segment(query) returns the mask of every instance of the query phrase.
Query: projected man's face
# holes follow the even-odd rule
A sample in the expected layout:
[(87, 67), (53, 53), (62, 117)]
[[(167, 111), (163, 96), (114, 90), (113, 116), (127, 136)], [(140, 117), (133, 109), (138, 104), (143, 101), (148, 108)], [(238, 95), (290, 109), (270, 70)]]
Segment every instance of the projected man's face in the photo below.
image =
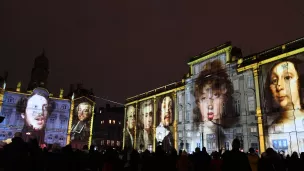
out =
[(91, 105), (84, 103), (80, 103), (78, 106), (78, 112), (77, 110), (78, 115), (78, 119), (81, 121), (84, 121), (88, 119), (91, 115)]
[(282, 62), (276, 65), (275, 65), (271, 71), (270, 89), (273, 97), (275, 101), (282, 109), (287, 110), (295, 108), (300, 108), (300, 100), (299, 89), (298, 80), (299, 78), (298, 73), (295, 68), (294, 64), (290, 62)]
[(44, 128), (45, 127), (48, 116), (48, 102), (46, 98), (42, 96), (35, 94), (37, 95), (34, 95), (28, 99), (26, 108), (25, 113), (20, 116), (25, 119), (25, 123), (27, 126), (31, 126), (33, 129), (37, 130), (40, 130)]
[(211, 120), (209, 121), (219, 119), (221, 115), (223, 112), (223, 104), (225, 99), (224, 95), (226, 92), (226, 88), (224, 88), (221, 90), (217, 90), (213, 89), (211, 83), (208, 83), (203, 86), (201, 94), (199, 98), (199, 107), (202, 117), (204, 121)]
[(170, 122), (171, 122), (172, 112), (173, 108), (172, 110), (172, 99), (168, 96), (166, 96), (163, 100), (161, 106), (161, 122), (162, 122), (164, 126), (169, 126)]
[(127, 112), (127, 125), (129, 129), (133, 129), (135, 125), (135, 108), (133, 106), (129, 106)]
[(153, 111), (152, 113), (153, 108), (151, 107), (153, 107), (151, 103), (147, 103), (143, 105), (146, 105), (143, 107), (143, 111), (142, 115), (143, 119), (144, 129), (150, 129), (152, 126), (152, 119)]

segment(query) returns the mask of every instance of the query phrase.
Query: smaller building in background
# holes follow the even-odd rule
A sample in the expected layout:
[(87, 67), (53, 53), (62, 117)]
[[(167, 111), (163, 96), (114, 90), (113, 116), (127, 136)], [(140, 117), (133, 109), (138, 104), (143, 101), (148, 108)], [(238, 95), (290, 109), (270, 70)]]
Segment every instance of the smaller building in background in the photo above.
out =
[(121, 148), (122, 144), (123, 132), (124, 110), (124, 107), (117, 107), (115, 106), (111, 107), (110, 104), (106, 104), (106, 107), (101, 107), (95, 110), (95, 116), (94, 116), (92, 144), (100, 147), (103, 148), (113, 147), (114, 148)]

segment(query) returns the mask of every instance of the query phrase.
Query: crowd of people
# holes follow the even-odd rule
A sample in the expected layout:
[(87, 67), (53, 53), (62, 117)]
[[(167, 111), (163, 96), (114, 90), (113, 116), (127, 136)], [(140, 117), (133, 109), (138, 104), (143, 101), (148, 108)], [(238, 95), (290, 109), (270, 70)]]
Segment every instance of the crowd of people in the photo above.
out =
[(163, 151), (162, 146), (157, 146), (155, 152), (151, 153), (147, 150), (139, 153), (136, 149), (130, 152), (119, 151), (112, 148), (104, 150), (99, 150), (91, 146), (89, 150), (87, 145), (81, 150), (75, 150), (69, 145), (62, 148), (54, 145), (50, 148), (40, 149), (37, 139), (32, 139), (27, 143), (23, 141), (22, 136), (17, 133), (10, 144), (4, 145), (0, 152), (1, 160), (0, 170), (15, 171), (21, 170), (26, 171), (51, 171), (55, 170), (92, 171), (178, 171), (251, 171), (296, 171), (304, 169), (304, 153), (301, 153), (300, 158), (295, 151), (291, 156), (287, 155), (279, 154), (269, 147), (260, 157), (252, 147), (247, 154), (240, 151), (240, 142), (237, 138), (233, 142), (233, 146), (232, 150), (223, 152), (213, 152), (210, 156), (204, 147), (202, 151), (198, 148), (191, 154), (181, 150), (178, 153), (174, 148), (167, 152)]

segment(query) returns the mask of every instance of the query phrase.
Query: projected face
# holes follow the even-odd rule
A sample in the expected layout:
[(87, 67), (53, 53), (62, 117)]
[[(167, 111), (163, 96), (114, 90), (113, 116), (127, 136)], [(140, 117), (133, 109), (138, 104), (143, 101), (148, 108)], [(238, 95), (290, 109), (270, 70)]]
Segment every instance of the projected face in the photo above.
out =
[(84, 121), (91, 117), (91, 105), (87, 103), (80, 103), (77, 108), (78, 119), (81, 121)]
[(129, 106), (127, 110), (127, 125), (129, 129), (133, 129), (135, 125), (135, 108), (133, 106)]
[(143, 116), (142, 115), (143, 119), (144, 129), (150, 129), (152, 127), (152, 123), (153, 107), (152, 109), (153, 105), (152, 104), (148, 102), (149, 103), (145, 103), (142, 105), (144, 105), (142, 114)]
[(223, 96), (226, 92), (226, 88), (222, 88), (222, 90), (219, 90), (213, 89), (211, 83), (208, 83), (203, 86), (201, 96), (200, 94), (198, 106), (200, 110), (202, 117), (204, 121), (210, 120), (214, 120), (219, 119), (223, 111), (224, 96)]
[(47, 111), (48, 106), (48, 102), (46, 98), (42, 96), (35, 94), (37, 95), (34, 95), (28, 99), (25, 111), (25, 113), (21, 115), (25, 120), (25, 124), (32, 127), (36, 130), (40, 130), (44, 128), (47, 120), (48, 114), (48, 109)]
[(161, 122), (162, 122), (164, 126), (169, 126), (171, 120), (173, 108), (172, 110), (172, 99), (168, 96), (166, 96), (163, 100), (161, 106)]
[(295, 108), (300, 108), (300, 100), (299, 89), (298, 80), (299, 78), (298, 73), (295, 68), (294, 64), (290, 62), (282, 62), (276, 65), (275, 65), (271, 71), (271, 75), (270, 88), (272, 95), (275, 101), (282, 109), (287, 110)]

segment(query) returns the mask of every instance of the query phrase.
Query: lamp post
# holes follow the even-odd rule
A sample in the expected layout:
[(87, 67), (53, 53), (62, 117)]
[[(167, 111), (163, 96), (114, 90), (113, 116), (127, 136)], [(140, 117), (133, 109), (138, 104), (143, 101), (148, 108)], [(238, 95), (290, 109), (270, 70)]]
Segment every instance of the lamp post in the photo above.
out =
[(219, 126), (221, 126), (221, 125), (211, 120), (212, 123), (216, 125), (217, 125), (217, 137), (218, 147), (219, 153), (221, 151), (220, 144), (220, 133)]
[(162, 143), (163, 137), (161, 132), (158, 132), (157, 137), (157, 141), (158, 145), (162, 145)]

